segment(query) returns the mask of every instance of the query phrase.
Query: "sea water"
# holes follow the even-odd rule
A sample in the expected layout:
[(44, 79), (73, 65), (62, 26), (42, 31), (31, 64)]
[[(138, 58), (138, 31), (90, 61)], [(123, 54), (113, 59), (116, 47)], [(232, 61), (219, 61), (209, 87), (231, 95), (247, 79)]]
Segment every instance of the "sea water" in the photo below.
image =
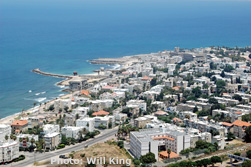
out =
[(91, 65), (86, 60), (103, 57), (116, 57), (155, 52), (166, 49), (172, 49), (177, 46), (184, 48), (194, 48), (212, 46), (240, 46), (244, 47), (251, 44), (251, 2), (235, 0), (229, 1), (197, 0), (95, 0), (2, 0), (0, 2), (0, 117), (4, 117), (19, 112), (23, 109), (27, 109), (34, 106), (34, 102), (38, 104), (62, 95), (61, 88), (54, 84), (63, 79), (39, 75), (31, 72), (32, 69), (39, 68), (43, 71), (47, 72), (70, 75), (75, 71), (82, 74), (90, 73), (95, 69), (99, 68), (103, 65)]

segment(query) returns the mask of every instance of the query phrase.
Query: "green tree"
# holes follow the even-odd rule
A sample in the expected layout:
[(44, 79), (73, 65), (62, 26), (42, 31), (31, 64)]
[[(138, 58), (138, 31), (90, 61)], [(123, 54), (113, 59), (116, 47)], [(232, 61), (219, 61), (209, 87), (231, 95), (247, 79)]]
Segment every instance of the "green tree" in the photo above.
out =
[(193, 110), (193, 113), (196, 113), (198, 111), (198, 107), (196, 105)]
[(202, 158), (201, 163), (204, 167), (207, 167), (208, 165), (212, 164), (210, 159), (203, 159)]
[(192, 93), (194, 93), (195, 97), (198, 98), (201, 96), (202, 92), (201, 93), (201, 88), (199, 87), (195, 87), (197, 88), (192, 89)]
[(236, 95), (233, 96), (233, 99), (240, 101), (242, 101), (242, 97), (241, 96), (236, 94)]
[(242, 167), (250, 167), (251, 165), (251, 160), (247, 160), (249, 161), (245, 161), (242, 163)]
[(170, 159), (171, 149), (169, 149), (167, 150), (168, 156), (169, 160)]
[(157, 85), (157, 78), (155, 76), (150, 82), (150, 84), (152, 87)]
[(247, 127), (245, 131), (245, 135), (244, 138), (246, 142), (251, 142), (251, 126)]
[(234, 139), (235, 139), (235, 137), (233, 133), (229, 132), (227, 135), (227, 140), (230, 141)]
[(147, 154), (140, 157), (140, 161), (143, 163), (149, 164), (150, 163), (155, 163), (156, 162), (155, 155), (154, 153), (150, 152), (148, 153)]
[(251, 159), (251, 150), (248, 150), (246, 153), (248, 158)]
[(213, 166), (214, 167), (214, 164), (219, 162), (222, 163), (222, 162), (221, 158), (217, 156), (214, 156), (210, 158), (211, 162)]
[(248, 122), (251, 121), (251, 112), (250, 114), (246, 114), (242, 116), (242, 121)]
[(9, 138), (9, 136), (7, 135), (5, 135), (5, 140), (8, 140)]
[(211, 104), (218, 104), (218, 100), (214, 98), (209, 98), (208, 102)]

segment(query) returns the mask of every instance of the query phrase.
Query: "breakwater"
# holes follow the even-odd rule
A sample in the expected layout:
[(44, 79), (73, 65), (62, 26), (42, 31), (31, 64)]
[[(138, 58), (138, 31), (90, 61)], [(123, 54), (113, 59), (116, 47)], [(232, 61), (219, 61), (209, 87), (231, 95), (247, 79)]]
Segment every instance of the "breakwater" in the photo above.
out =
[(54, 77), (63, 78), (71, 79), (74, 77), (72, 76), (66, 75), (56, 74), (44, 72), (42, 71), (38, 68), (37, 69), (33, 69), (32, 72), (43, 75)]

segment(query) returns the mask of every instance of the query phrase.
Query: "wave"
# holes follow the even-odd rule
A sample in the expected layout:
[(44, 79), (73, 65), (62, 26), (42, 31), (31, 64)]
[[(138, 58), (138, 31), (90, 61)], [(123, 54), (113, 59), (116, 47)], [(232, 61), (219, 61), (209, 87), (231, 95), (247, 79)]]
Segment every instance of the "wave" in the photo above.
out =
[(37, 96), (41, 94), (39, 93), (34, 94)]
[(64, 96), (66, 94), (59, 94), (59, 96)]
[(31, 90), (27, 91), (30, 93), (33, 91)]
[(41, 94), (45, 94), (47, 92), (45, 91), (43, 92), (41, 92)]
[(42, 98), (33, 99), (38, 102), (42, 102), (46, 100), (48, 98), (44, 97), (40, 97)]
[(121, 65), (120, 64), (116, 64), (112, 66), (112, 69), (120, 69), (121, 67)]

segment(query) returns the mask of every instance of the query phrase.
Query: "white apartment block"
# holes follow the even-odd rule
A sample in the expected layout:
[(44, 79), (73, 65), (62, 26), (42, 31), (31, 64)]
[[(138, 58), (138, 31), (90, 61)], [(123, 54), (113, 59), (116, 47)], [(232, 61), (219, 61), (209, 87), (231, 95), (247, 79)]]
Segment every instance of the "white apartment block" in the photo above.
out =
[(178, 154), (182, 150), (190, 147), (190, 135), (187, 135), (184, 131), (180, 130), (178, 130), (178, 127), (174, 126), (169, 126), (171, 127), (164, 128), (152, 129), (148, 129), (142, 130), (138, 132), (131, 132), (130, 135), (130, 150), (133, 154), (135, 157), (139, 158), (143, 155), (148, 154), (146, 153), (151, 152), (155, 154), (155, 158), (158, 159), (158, 152), (162, 150), (159, 149), (165, 150), (170, 149), (174, 152)]
[(63, 127), (61, 130), (61, 134), (66, 136), (66, 138), (71, 138), (80, 139), (81, 132), (83, 128), (81, 127), (67, 126), (68, 127)]
[(59, 133), (60, 129), (60, 126), (59, 125), (49, 124), (45, 124), (47, 125), (43, 125), (43, 131), (45, 135), (56, 132)]
[(5, 137), (6, 135), (9, 136), (11, 135), (11, 126), (10, 125), (0, 124), (0, 142), (5, 140)]
[(60, 144), (61, 140), (61, 134), (57, 132), (53, 132), (53, 133), (46, 134), (44, 137), (45, 144), (45, 148), (48, 149), (52, 149), (56, 147)]
[(95, 122), (94, 125), (97, 129), (99, 126), (99, 125), (103, 125), (107, 127), (105, 128), (109, 128), (109, 123), (113, 124), (112, 125), (113, 128), (114, 126), (115, 120), (114, 116), (107, 116), (109, 115), (102, 117), (96, 117), (94, 118)]
[(95, 121), (94, 118), (84, 117), (82, 118), (81, 118), (77, 120), (76, 121), (76, 127), (81, 127), (86, 129), (87, 131), (91, 132), (95, 131), (94, 130)]
[(19, 157), (19, 145), (18, 141), (10, 141), (3, 143), (4, 142), (0, 142), (0, 163), (5, 162), (7, 162)]
[(146, 111), (146, 104), (144, 100), (131, 100), (127, 102), (126, 105), (128, 107), (132, 106), (130, 105), (137, 106), (138, 106), (138, 108), (144, 111)]

